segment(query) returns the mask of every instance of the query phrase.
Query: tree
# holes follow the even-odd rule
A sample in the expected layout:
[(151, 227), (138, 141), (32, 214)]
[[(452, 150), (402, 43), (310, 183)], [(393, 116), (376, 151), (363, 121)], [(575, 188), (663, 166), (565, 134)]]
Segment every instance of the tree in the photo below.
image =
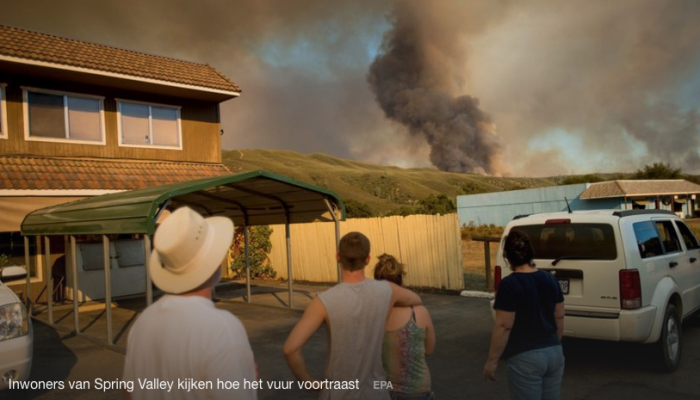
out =
[(588, 175), (576, 176), (568, 176), (563, 179), (560, 184), (563, 185), (567, 185), (585, 183), (591, 183), (602, 182), (603, 178), (595, 174), (586, 174)]
[[(270, 264), (270, 260), (268, 256), (272, 248), (272, 244), (270, 237), (273, 231), (269, 226), (264, 225), (249, 227), (249, 256), (250, 274), (251, 278), (260, 277), (264, 277), (274, 278), (276, 273)], [(244, 228), (239, 226), (235, 228), (234, 237), (234, 242), (229, 250), (227, 257), (229, 268), (234, 274), (236, 278), (244, 277), (246, 273), (245, 246), (245, 237)]]
[(387, 213), (386, 212), (386, 216), (405, 216), (412, 215), (416, 213), (414, 208), (405, 206), (400, 207), (392, 210)]
[(649, 179), (653, 180), (658, 179), (682, 179), (681, 168), (676, 169), (672, 168), (669, 164), (661, 163), (655, 163), (651, 165), (645, 165), (643, 169), (637, 170), (633, 176), (634, 179)]
[(345, 200), (346, 216), (348, 218), (370, 218), (375, 216), (370, 206), (365, 203), (352, 199)]
[(428, 214), (432, 215), (439, 214), (443, 215), (456, 212), (456, 207), (453, 200), (446, 195), (442, 194), (436, 196), (432, 194), (426, 198), (417, 202), (415, 209), (415, 214)]

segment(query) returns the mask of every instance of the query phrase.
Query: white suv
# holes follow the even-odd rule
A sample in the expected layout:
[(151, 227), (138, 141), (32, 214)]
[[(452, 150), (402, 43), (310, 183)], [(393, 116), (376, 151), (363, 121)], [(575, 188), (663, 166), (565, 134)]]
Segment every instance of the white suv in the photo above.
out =
[[(514, 229), (526, 233), (533, 244), (537, 269), (550, 271), (558, 280), (565, 297), (565, 336), (629, 342), (656, 343), (661, 368), (669, 372), (677, 370), (681, 359), (682, 341), (681, 322), (700, 308), (700, 247), (694, 235), (681, 219), (673, 213), (661, 210), (608, 210), (538, 214), (514, 218), (505, 228), (504, 235)], [(501, 278), (511, 272), (504, 259), (502, 245), (497, 256), (494, 281), (496, 291)]]
[[(33, 347), (33, 334), (31, 322), (24, 306), (12, 290), (0, 282), (0, 390), (7, 389), (10, 379), (19, 381), (28, 379), (31, 370)], [(13, 266), (3, 268), (0, 275), (0, 279), (6, 281), (26, 278), (26, 271), (20, 267)]]

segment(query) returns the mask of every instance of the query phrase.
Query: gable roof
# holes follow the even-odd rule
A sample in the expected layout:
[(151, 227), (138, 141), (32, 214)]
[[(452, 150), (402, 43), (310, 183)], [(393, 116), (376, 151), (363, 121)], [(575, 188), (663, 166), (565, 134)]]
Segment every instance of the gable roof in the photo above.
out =
[(76, 68), (99, 73), (110, 73), (128, 77), (217, 90), (236, 96), (242, 91), (237, 85), (209, 65), (179, 60), (132, 51), (11, 27), (0, 25), (0, 60), (16, 62), (37, 62), (59, 68)]
[(580, 199), (592, 199), (622, 197), (644, 197), (678, 195), (700, 193), (700, 185), (684, 180), (621, 180), (593, 183), (581, 194)]
[(32, 195), (42, 195), (41, 191), (61, 191), (66, 192), (83, 190), (118, 191), (135, 189), (210, 177), (226, 176), (232, 173), (222, 164), (216, 164), (131, 160), (107, 160), (10, 156), (0, 155), (0, 191), (35, 191)]

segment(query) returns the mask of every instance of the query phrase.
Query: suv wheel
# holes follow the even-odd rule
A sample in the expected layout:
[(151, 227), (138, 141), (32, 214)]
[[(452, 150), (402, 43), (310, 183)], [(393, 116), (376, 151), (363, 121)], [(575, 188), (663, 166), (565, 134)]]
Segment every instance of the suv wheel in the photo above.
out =
[(674, 304), (668, 304), (665, 313), (663, 321), (660, 339), (657, 343), (658, 348), (661, 358), (661, 366), (664, 372), (674, 372), (679, 366), (681, 357), (682, 343), (681, 324)]

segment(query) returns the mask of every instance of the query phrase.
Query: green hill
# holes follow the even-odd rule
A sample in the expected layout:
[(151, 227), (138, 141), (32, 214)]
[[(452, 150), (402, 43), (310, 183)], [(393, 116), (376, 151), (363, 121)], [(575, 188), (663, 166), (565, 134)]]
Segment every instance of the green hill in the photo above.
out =
[(366, 204), (377, 214), (383, 214), (404, 206), (411, 206), (417, 201), (432, 195), (444, 194), (451, 198), (458, 195), (530, 188), (557, 185), (557, 178), (503, 178), (461, 173), (450, 173), (427, 168), (406, 169), (395, 167), (373, 165), (334, 157), (324, 154), (303, 155), (295, 152), (282, 150), (231, 150), (222, 152), (223, 163), (234, 172), (240, 172), (260, 169), (284, 175), (303, 182), (331, 189), (345, 200), (351, 199)]

